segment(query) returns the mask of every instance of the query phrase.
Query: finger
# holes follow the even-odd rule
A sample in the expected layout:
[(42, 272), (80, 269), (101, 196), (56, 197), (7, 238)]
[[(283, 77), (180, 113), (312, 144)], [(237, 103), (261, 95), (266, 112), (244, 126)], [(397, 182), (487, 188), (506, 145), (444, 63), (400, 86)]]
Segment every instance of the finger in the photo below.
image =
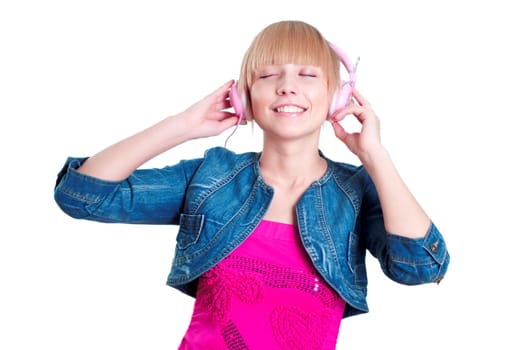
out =
[(224, 99), (218, 103), (218, 108), (219, 110), (223, 110), (231, 108), (232, 106), (229, 100), (228, 99)]
[(227, 115), (224, 119), (219, 122), (222, 124), (222, 128), (225, 129), (235, 126), (239, 124), (244, 124), (242, 125), (246, 124), (241, 122), (243, 121), (238, 122), (238, 117), (235, 115)]
[(336, 122), (332, 122), (331, 124), (333, 128), (335, 135), (338, 139), (343, 140), (346, 138), (347, 134), (347, 133), (340, 123)]
[(351, 104), (336, 112), (330, 119), (338, 122), (341, 121), (348, 115), (353, 115), (362, 123), (365, 119), (365, 114), (367, 111), (365, 108), (359, 105), (353, 104)]
[(230, 79), (232, 80), (230, 80), (222, 85), (212, 92), (209, 96), (219, 97), (223, 99), (227, 98), (228, 94), (229, 94), (229, 90), (234, 83), (234, 80)]
[(369, 106), (370, 104), (358, 90), (354, 88), (352, 92), (352, 95), (353, 97), (357, 102), (360, 106)]
[(229, 80), (220, 87), (219, 90), (221, 90), (225, 88), (231, 88), (233, 86), (234, 82), (234, 81), (235, 80), (231, 79)]
[(222, 111), (220, 115), (221, 120), (225, 120), (233, 118), (236, 119), (238, 118), (238, 115), (234, 113), (226, 111)]

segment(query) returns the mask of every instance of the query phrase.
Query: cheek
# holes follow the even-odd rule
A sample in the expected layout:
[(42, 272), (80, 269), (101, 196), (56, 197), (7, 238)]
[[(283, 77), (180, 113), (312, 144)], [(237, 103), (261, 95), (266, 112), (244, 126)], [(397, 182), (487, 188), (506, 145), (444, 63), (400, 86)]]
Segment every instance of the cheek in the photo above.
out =
[(317, 92), (312, 94), (311, 99), (317, 107), (318, 108), (329, 109), (332, 99), (332, 95), (326, 90), (328, 89), (322, 89), (317, 91)]
[(260, 109), (264, 106), (267, 99), (266, 96), (265, 92), (263, 89), (253, 86), (250, 91), (250, 105), (252, 106), (252, 110), (255, 111)]
[(326, 119), (328, 118), (329, 110), (331, 105), (332, 99), (333, 96), (329, 94), (329, 93), (325, 88), (324, 91), (321, 91), (317, 94), (313, 96), (312, 97), (313, 106), (316, 111), (316, 115), (320, 115), (321, 118)]

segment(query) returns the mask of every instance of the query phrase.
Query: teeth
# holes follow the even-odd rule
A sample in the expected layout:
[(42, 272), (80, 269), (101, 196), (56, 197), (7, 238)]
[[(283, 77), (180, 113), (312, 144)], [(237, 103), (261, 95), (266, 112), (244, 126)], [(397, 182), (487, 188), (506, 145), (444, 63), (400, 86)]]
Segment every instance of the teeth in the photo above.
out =
[(277, 112), (284, 113), (297, 113), (304, 112), (305, 110), (305, 109), (295, 106), (281, 106), (276, 109)]

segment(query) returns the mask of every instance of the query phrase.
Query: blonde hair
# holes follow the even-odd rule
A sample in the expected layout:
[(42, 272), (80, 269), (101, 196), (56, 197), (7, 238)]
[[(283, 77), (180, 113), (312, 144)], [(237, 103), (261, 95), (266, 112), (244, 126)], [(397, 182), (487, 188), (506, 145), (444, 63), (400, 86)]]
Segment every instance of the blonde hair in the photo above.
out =
[(245, 54), (242, 62), (238, 84), (238, 92), (245, 100), (246, 115), (251, 109), (251, 103), (249, 93), (253, 83), (255, 72), (260, 66), (278, 64), (295, 64), (319, 66), (327, 77), (328, 93), (334, 93), (339, 86), (340, 76), (340, 70), (339, 59), (326, 40), (318, 30), (311, 25), (301, 21), (281, 21), (272, 24), (263, 29), (254, 39)]

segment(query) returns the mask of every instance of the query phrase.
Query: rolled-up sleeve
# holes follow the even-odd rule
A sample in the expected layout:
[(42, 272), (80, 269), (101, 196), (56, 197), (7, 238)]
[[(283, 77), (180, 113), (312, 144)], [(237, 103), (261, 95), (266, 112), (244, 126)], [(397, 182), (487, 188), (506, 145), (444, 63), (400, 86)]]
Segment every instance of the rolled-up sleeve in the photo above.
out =
[(449, 264), (450, 258), (445, 242), (441, 234), (435, 225), (431, 223), (430, 227), (425, 236), (426, 237), (416, 239), (390, 234), (387, 237), (387, 259), (385, 269), (386, 274), (391, 278), (398, 282), (411, 285), (435, 282), (439, 283), (445, 274)]
[(105, 222), (147, 224), (176, 224), (180, 213), (190, 175), (199, 164), (199, 160), (187, 161), (182, 161), (176, 165), (159, 169), (139, 169), (133, 172), (129, 178), (118, 182), (102, 180), (76, 171), (87, 158), (77, 158), (69, 157), (57, 177), (54, 193), (54, 198), (59, 207), (68, 215), (74, 218)]
[(366, 175), (365, 193), (363, 202), (361, 222), (360, 226), (366, 248), (377, 258), (385, 275), (395, 281), (403, 284), (412, 285), (436, 282), (440, 282), (446, 273), (450, 261), (450, 257), (443, 236), (432, 221), (425, 236), (421, 238), (410, 238), (405, 236), (389, 233), (385, 230), (383, 214), (377, 191), (370, 178)]

